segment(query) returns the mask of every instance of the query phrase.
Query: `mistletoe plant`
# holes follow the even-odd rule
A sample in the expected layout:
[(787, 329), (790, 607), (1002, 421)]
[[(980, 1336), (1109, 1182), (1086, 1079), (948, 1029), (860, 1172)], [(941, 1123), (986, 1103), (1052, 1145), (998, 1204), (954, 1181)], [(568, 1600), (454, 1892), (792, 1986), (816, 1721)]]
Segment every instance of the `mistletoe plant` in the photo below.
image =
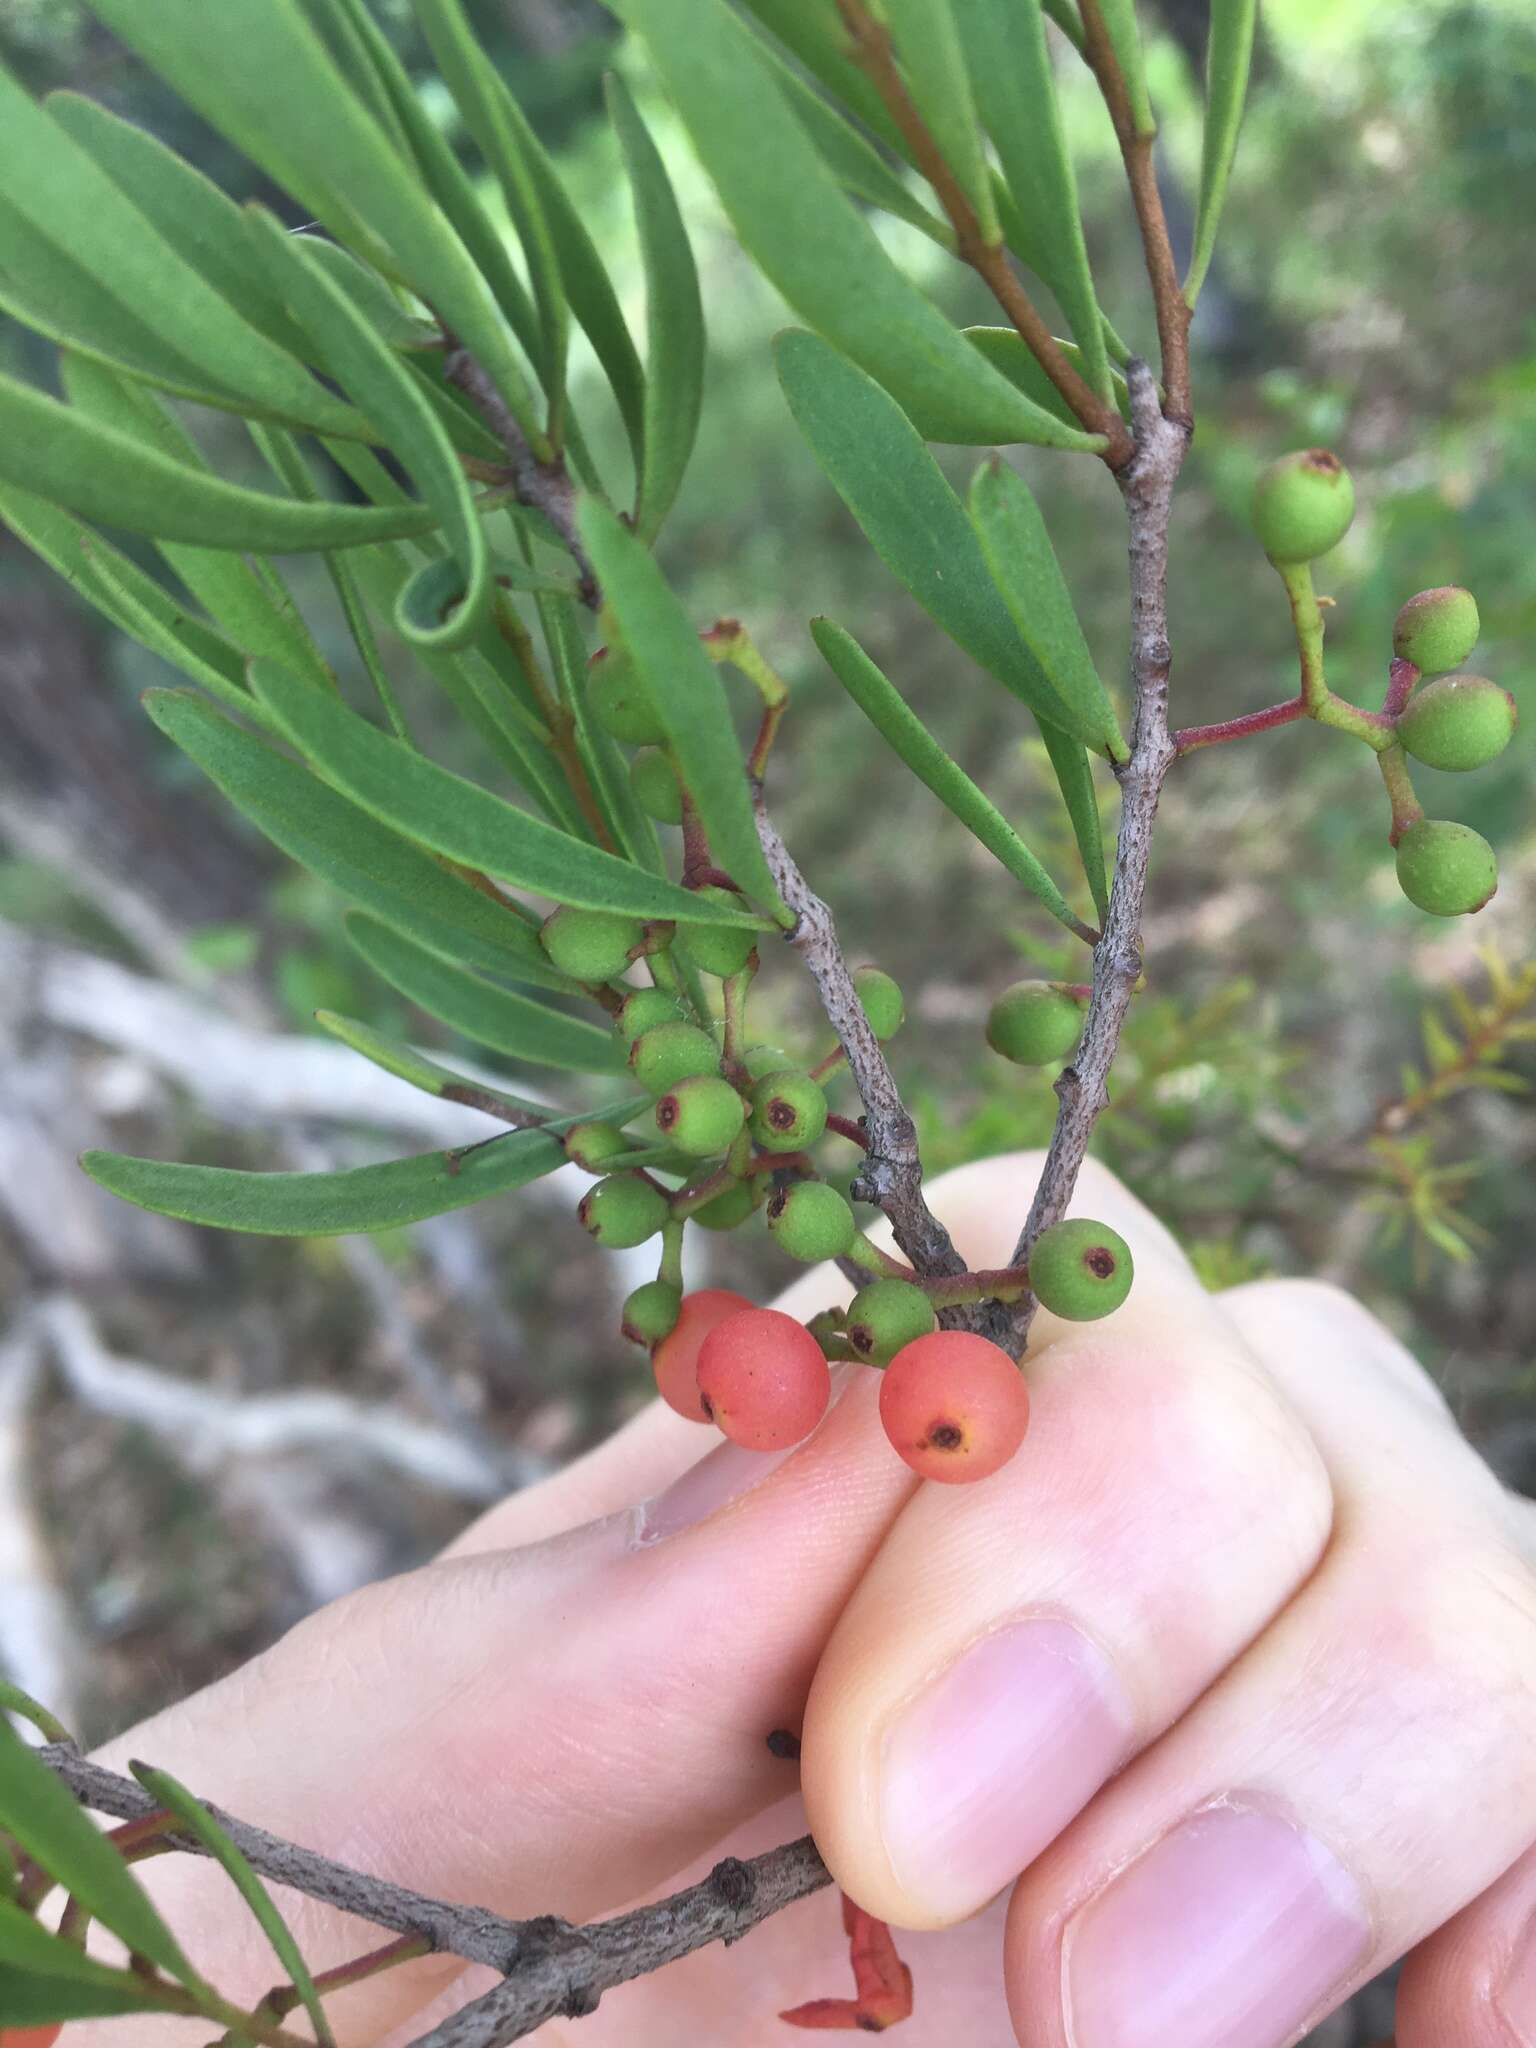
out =
[[(1495, 888), (1494, 854), (1474, 832), (1421, 814), (1408, 759), (1471, 770), (1507, 743), (1515, 714), (1504, 691), (1462, 670), (1479, 630), (1468, 592), (1424, 591), (1403, 607), (1380, 711), (1332, 693), (1312, 569), (1351, 523), (1351, 479), (1327, 450), (1285, 455), (1259, 481), (1254, 524), (1294, 616), (1301, 685), (1293, 701), (1217, 726), (1172, 729), (1165, 593), (1170, 505), (1194, 425), (1188, 329), (1213, 250), (1247, 87), (1256, 0), (1212, 0), (1203, 155), (1192, 261), (1180, 278), (1153, 167), (1156, 127), (1131, 0), (610, 0), (670, 97), (745, 251), (802, 322), (772, 344), (792, 420), (886, 567), (978, 672), (1039, 726), (1082, 870), (1054, 877), (842, 624), (812, 621), (814, 645), (878, 735), (1085, 954), (1080, 979), (1016, 984), (992, 1006), (987, 1039), (1008, 1060), (1059, 1068), (1057, 1127), (1007, 1268), (969, 1273), (927, 1203), (915, 1132), (887, 1058), (903, 999), (880, 969), (854, 969), (770, 814), (774, 752), (793, 728), (788, 690), (741, 622), (691, 619), (655, 555), (700, 419), (706, 324), (688, 231), (655, 141), (617, 78), (607, 104), (631, 188), (648, 293), (642, 347), (581, 213), (455, 0), (412, 5), (485, 177), (467, 174), (363, 0), (91, 0), (100, 19), (294, 203), (306, 227), (234, 203), (153, 137), (71, 93), (40, 103), (0, 74), (0, 308), (57, 345), (61, 395), (0, 377), (0, 513), (79, 592), (193, 686), (149, 692), (149, 716), (264, 835), (344, 897), (359, 954), (399, 995), (506, 1063), (570, 1076), (560, 1113), (332, 1013), (320, 1025), (415, 1088), (478, 1108), (506, 1128), (479, 1145), (336, 1173), (250, 1173), (92, 1153), (86, 1170), (128, 1201), (213, 1227), (287, 1235), (379, 1231), (510, 1193), (572, 1161), (595, 1177), (577, 1212), (598, 1247), (658, 1246), (656, 1276), (630, 1294), (622, 1318), (672, 1408), (755, 1449), (798, 1442), (827, 1406), (830, 1359), (883, 1368), (880, 1413), (897, 1456), (936, 1481), (979, 1481), (1019, 1451), (1029, 1421), (1024, 1352), (1035, 1305), (1072, 1320), (1109, 1314), (1133, 1285), (1127, 1246), (1101, 1223), (1064, 1218), (1144, 971), (1139, 931), (1162, 785), (1182, 756), (1305, 717), (1369, 746), (1382, 770), (1403, 890), (1430, 913), (1475, 912)], [(147, 1766), (139, 1788), (85, 1763), (44, 1715), (42, 1758), (0, 1738), (0, 2025), (149, 2009), (202, 2015), (232, 2041), (284, 2043), (295, 2005), (328, 2042), (323, 1993), (436, 1947), (494, 1965), (507, 1981), (424, 2040), (496, 2044), (827, 1882), (805, 1842), (616, 1923), (519, 1927), (402, 1892), (217, 1817)], [(1100, 466), (1125, 507), (1130, 558), (1128, 731), (1093, 663), (1035, 496), (995, 451), (959, 498), (928, 446), (1041, 447)], [(1060, 65), (1087, 65), (1114, 125), (1145, 257), (1157, 366), (1128, 352), (1097, 299), (1056, 94)], [(286, 1984), (248, 2012), (199, 1979), (127, 1867), (170, 1846), (219, 1856), (269, 1935)], [(759, 1212), (788, 1260), (840, 1262), (853, 1299), (809, 1325), (721, 1290), (683, 1291), (690, 1230), (741, 1227)], [(311, 1979), (257, 1872), (374, 1919), (392, 1942), (323, 1980)], [(848, 1907), (857, 1992), (788, 2014), (802, 2025), (881, 2027), (906, 2012), (911, 1984), (882, 1928)], [(760, 1044), (752, 1028), (757, 975), (783, 958), (810, 976), (839, 1049), (826, 1059)], [(376, 704), (347, 702), (275, 562), (322, 553)], [(892, 257), (870, 218), (885, 212), (991, 290), (999, 324), (959, 329)], [(589, 341), (628, 436), (628, 469), (599, 468), (568, 377), (573, 326)], [(484, 784), (440, 766), (419, 744), (420, 704), (440, 691), (484, 752)], [(218, 475), (191, 429), (207, 407), (243, 423), (262, 488)], [(97, 1917), (129, 1946), (128, 1970), (87, 1958), (80, 1936)], [(1119, 843), (1105, 857), (1097, 781), (1119, 783)], [(68, 1899), (57, 1934), (35, 1916), (55, 1887)], [(71, 1794), (124, 1824), (104, 1841)], [(896, 1252), (865, 1231), (883, 1210)]]

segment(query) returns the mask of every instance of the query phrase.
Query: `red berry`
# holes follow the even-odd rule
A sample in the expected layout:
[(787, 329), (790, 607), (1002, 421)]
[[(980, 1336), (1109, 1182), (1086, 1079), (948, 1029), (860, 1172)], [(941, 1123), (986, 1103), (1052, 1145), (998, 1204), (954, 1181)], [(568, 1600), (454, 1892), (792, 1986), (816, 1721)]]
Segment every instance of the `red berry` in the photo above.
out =
[(1029, 1422), (1029, 1394), (1014, 1358), (998, 1346), (974, 1334), (941, 1330), (914, 1340), (899, 1351), (884, 1373), (879, 1399), (880, 1416), (888, 1438), (905, 1463), (924, 1478), (950, 1483), (965, 1483), (988, 1477), (1009, 1461), (1022, 1443)]
[(779, 1310), (749, 1308), (719, 1323), (706, 1337), (698, 1356), (698, 1388), (705, 1411), (729, 1439), (744, 1447), (764, 1451), (791, 1447), (808, 1434), (824, 1414), (830, 1395), (830, 1372), (819, 1342), (800, 1322)]
[(665, 1403), (690, 1421), (707, 1422), (711, 1419), (700, 1398), (697, 1375), (700, 1349), (706, 1337), (721, 1321), (753, 1306), (747, 1298), (729, 1290), (705, 1288), (683, 1299), (673, 1329), (655, 1346), (651, 1357), (658, 1390)]

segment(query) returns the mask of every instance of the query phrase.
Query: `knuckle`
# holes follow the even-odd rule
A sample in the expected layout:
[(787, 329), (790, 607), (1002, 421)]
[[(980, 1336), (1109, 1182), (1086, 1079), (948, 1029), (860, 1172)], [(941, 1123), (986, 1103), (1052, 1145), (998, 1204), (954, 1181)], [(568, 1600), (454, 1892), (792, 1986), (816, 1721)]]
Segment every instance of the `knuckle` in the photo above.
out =
[(1505, 1744), (1512, 1736), (1536, 1764), (1536, 1567), (1497, 1531), (1486, 1536), (1456, 1538), (1403, 1574), (1375, 1630), (1395, 1645), (1395, 1656), (1410, 1691), (1419, 1685), (1442, 1699), (1457, 1718), (1461, 1739), (1471, 1746), (1480, 1731)]

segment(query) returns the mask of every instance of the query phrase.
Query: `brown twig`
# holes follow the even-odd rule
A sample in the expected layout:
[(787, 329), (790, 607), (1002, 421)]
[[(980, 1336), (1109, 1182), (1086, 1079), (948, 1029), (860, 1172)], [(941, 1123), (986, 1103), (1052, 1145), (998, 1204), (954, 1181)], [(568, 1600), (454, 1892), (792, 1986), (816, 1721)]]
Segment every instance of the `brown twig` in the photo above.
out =
[[(698, 1884), (614, 1919), (578, 1926), (551, 1916), (516, 1922), (480, 1908), (441, 1901), (331, 1861), (212, 1808), (208, 1809), (262, 1877), (441, 1953), (491, 1967), (505, 1980), (497, 1988), (424, 2037), (415, 2048), (501, 2048), (553, 2017), (590, 2013), (604, 1991), (675, 1961), (716, 1940), (734, 1942), (782, 1908), (830, 1884), (830, 1877), (809, 1835), (747, 1861), (724, 1859)], [(83, 1757), (70, 1745), (52, 1744), (35, 1752), (90, 1811), (132, 1822), (158, 1810), (143, 1787)], [(167, 1845), (200, 1856), (208, 1853), (194, 1837), (171, 1831)]]
[(913, 101), (898, 64), (889, 30), (870, 13), (863, 0), (836, 0), (858, 60), (871, 79), (911, 153), (914, 164), (931, 185), (955, 231), (958, 256), (982, 278), (1051, 381), (1086, 430), (1106, 437), (1105, 461), (1115, 470), (1130, 459), (1132, 440), (1118, 411), (1093, 391), (1059, 346), (1009, 261), (1004, 244), (986, 240), (971, 201)]
[(1155, 135), (1139, 132), (1133, 117), (1126, 85), (1098, 0), (1081, 0), (1086, 57), (1099, 82), (1121, 149), (1144, 250), (1145, 262), (1154, 300), (1166, 407), (1169, 417), (1188, 428), (1193, 418), (1188, 340), (1192, 314), (1180, 282), (1157, 181), (1154, 157)]
[[(1155, 376), (1147, 364), (1136, 360), (1128, 368), (1137, 445), (1135, 458), (1118, 477), (1128, 510), (1131, 577), (1131, 663), (1135, 708), (1131, 759), (1119, 772), (1123, 809), (1108, 913), (1094, 957), (1093, 992), (1078, 1053), (1056, 1082), (1059, 1108), (1048, 1156), (1011, 1264), (1025, 1265), (1037, 1236), (1065, 1213), (1097, 1119), (1109, 1102), (1108, 1079), (1142, 963), (1140, 935), (1154, 820), (1164, 779), (1177, 753), (1168, 723), (1169, 646), (1166, 599), (1169, 525), (1173, 489), (1187, 450), (1190, 429), (1180, 421), (1163, 416)], [(989, 1333), (1016, 1352), (1022, 1348), (1033, 1316), (1034, 1300), (1026, 1294), (1018, 1305), (989, 1315)]]
[(845, 1052), (865, 1110), (868, 1151), (852, 1190), (855, 1198), (878, 1205), (889, 1218), (898, 1244), (924, 1278), (960, 1274), (966, 1269), (945, 1228), (931, 1212), (922, 1193), (922, 1171), (916, 1131), (863, 1006), (841, 950), (830, 910), (812, 891), (769, 816), (760, 785), (753, 789), (758, 835), (771, 874), (783, 900), (796, 915), (796, 924), (785, 938), (805, 962), (815, 982), (823, 1008)]
[(508, 479), (520, 503), (543, 514), (571, 555), (580, 576), (580, 596), (594, 610), (600, 602), (597, 580), (575, 526), (575, 491), (563, 462), (547, 464), (537, 460), (521, 427), (487, 372), (455, 336), (448, 335), (443, 364), (444, 378), (466, 394), (503, 447), (507, 457)]

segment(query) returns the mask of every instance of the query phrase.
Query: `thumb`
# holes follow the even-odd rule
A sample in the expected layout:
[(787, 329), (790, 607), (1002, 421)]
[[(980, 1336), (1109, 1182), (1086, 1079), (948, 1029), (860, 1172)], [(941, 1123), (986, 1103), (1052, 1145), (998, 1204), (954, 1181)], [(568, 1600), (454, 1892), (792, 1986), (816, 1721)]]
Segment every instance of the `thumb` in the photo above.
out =
[[(790, 1787), (765, 1738), (778, 1725), (798, 1727), (811, 1676), (832, 1624), (914, 1482), (886, 1450), (875, 1415), (877, 1375), (853, 1366), (818, 1432), (779, 1462), (724, 1448), (645, 1509), (623, 1511), (517, 1550), (459, 1556), (354, 1595), (307, 1620), (252, 1665), (113, 1745), (109, 1764), (142, 1754), (241, 1818), (367, 1873), (516, 1917), (548, 1912), (583, 1920), (658, 1886)], [(203, 1970), (229, 1995), (255, 2000), (273, 1981), (272, 1955), (210, 1867), (177, 1857), (149, 1867), (146, 1879)], [(350, 2038), (366, 2038), (431, 1997), (461, 1965), (437, 1956), (358, 1987), (336, 2002)], [(307, 1961), (322, 1970), (379, 1944), (364, 1924), (309, 1901), (284, 1901)], [(131, 2048), (133, 2023), (115, 2021), (101, 2048)], [(157, 2015), (154, 2042), (178, 2037)]]

